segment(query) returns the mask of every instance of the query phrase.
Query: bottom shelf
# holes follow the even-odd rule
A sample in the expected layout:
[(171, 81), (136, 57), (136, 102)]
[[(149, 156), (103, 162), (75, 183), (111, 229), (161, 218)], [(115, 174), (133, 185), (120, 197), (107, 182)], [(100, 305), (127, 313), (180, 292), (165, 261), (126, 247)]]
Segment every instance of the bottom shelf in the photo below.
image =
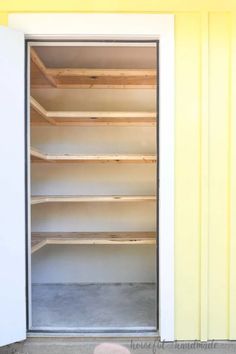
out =
[(31, 252), (33, 253), (45, 246), (49, 244), (82, 244), (86, 245), (93, 244), (156, 244), (156, 232), (33, 232), (31, 238)]

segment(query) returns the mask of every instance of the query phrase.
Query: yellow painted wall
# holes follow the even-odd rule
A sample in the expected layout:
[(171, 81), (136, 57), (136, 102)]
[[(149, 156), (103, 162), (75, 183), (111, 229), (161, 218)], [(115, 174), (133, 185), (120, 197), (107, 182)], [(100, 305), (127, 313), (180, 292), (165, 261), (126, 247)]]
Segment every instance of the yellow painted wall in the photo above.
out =
[(236, 11), (236, 0), (167, 0), (163, 1), (151, 0), (119, 0), (56, 1), (40, 0), (34, 1), (24, 0), (0, 1), (0, 24), (7, 24), (7, 16), (9, 12), (111, 12), (175, 13), (176, 21), (175, 29), (176, 43), (176, 83), (175, 168), (175, 321), (175, 339), (236, 339)]

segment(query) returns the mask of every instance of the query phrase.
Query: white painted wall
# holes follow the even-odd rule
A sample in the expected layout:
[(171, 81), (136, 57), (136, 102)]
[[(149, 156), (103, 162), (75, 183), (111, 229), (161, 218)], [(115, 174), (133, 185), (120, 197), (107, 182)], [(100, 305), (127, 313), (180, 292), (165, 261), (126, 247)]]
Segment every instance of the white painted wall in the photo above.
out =
[(58, 231), (62, 232), (69, 231), (108, 231), (154, 231), (155, 227), (155, 211), (154, 202), (102, 203), (94, 203), (61, 203), (39, 204), (32, 207), (32, 226), (33, 231)]
[(45, 88), (43, 89), (31, 89), (31, 95), (48, 110), (67, 110), (71, 111), (75, 110), (84, 111), (145, 111), (156, 112), (156, 89), (114, 89), (94, 89), (90, 90), (86, 89), (61, 89)]
[(31, 144), (34, 148), (38, 148), (47, 153), (60, 153), (97, 154), (110, 154), (114, 153), (129, 154), (150, 154), (155, 153), (155, 127), (144, 127), (140, 128), (130, 127), (72, 127), (36, 127), (32, 129), (32, 140)]
[[(120, 195), (134, 194), (153, 195), (156, 189), (155, 180), (155, 164), (115, 163), (83, 163), (79, 164), (75, 163), (69, 164), (40, 163), (33, 165), (31, 173), (33, 182), (32, 185), (32, 192), (34, 195), (47, 194), (89, 194), (122, 194)], [(39, 208), (41, 204), (34, 206)]]
[(124, 282), (156, 282), (154, 270), (155, 266), (155, 246), (151, 245), (125, 245), (127, 246), (119, 245), (77, 245), (75, 246), (49, 245), (36, 252), (33, 256), (32, 264), (33, 270), (33, 283), (78, 283), (76, 282), (90, 283), (105, 282), (103, 283)]

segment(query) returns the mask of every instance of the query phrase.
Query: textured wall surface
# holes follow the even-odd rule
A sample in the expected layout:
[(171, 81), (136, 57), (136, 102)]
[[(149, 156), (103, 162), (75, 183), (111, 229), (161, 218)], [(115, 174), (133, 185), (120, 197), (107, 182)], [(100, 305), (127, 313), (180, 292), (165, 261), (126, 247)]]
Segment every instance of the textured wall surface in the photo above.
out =
[(62, 1), (55, 3), (44, 0), (31, 2), (26, 1), (0, 1), (0, 24), (7, 24), (7, 12), (14, 12), (134, 12), (149, 13), (167, 12), (176, 14), (176, 101), (175, 182), (175, 339), (236, 339), (236, 102), (236, 4), (234, 0), (218, 1), (189, 0), (181, 1), (173, 0), (161, 1), (107, 1)]
[(236, 155), (235, 136), (236, 132), (235, 99), (235, 55), (236, 49), (235, 14), (227, 12), (188, 12), (176, 15), (176, 177), (176, 189), (175, 214), (176, 218), (175, 235), (175, 331), (177, 339), (236, 339), (236, 293), (235, 248), (236, 232), (235, 214), (236, 208)]

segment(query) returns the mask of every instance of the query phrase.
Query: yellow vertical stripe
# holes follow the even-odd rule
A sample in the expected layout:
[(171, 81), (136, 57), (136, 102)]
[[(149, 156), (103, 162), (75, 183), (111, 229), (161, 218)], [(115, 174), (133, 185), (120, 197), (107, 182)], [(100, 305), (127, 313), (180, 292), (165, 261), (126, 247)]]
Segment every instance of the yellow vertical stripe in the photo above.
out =
[(208, 248), (209, 226), (208, 222), (209, 220), (208, 204), (209, 194), (209, 177), (208, 173), (209, 159), (208, 157), (209, 153), (208, 143), (209, 145), (209, 122), (208, 91), (209, 87), (208, 82), (208, 71), (209, 33), (209, 16), (208, 12), (203, 12), (201, 16), (202, 17), (201, 30), (201, 152), (201, 164), (199, 173), (201, 184), (201, 217), (200, 221), (201, 225), (200, 252), (200, 275), (201, 279), (200, 288), (200, 299), (201, 303), (200, 316), (200, 339), (204, 341), (208, 339)]
[(229, 104), (230, 100), (229, 95), (229, 42), (229, 14), (214, 13), (210, 15), (209, 48), (209, 119), (210, 123), (209, 130), (209, 339), (226, 339), (228, 335), (228, 225), (228, 164), (229, 142)]
[(199, 338), (199, 313), (200, 309), (199, 288), (199, 240), (200, 234), (199, 211), (200, 188), (199, 179), (200, 157), (200, 109), (199, 105), (200, 99), (200, 86), (201, 82), (200, 67), (200, 37), (201, 19), (200, 14), (186, 14), (176, 14), (176, 152), (175, 163), (176, 167), (175, 172), (176, 177), (175, 188), (176, 201), (175, 206), (175, 301), (175, 333), (177, 339), (192, 339)]
[(8, 23), (8, 14), (5, 12), (0, 12), (0, 25), (2, 25), (6, 26)]
[(229, 338), (236, 340), (236, 13), (233, 13), (231, 18), (232, 30), (232, 35), (231, 48), (232, 52), (231, 57), (231, 68), (232, 72), (231, 77), (231, 127), (230, 131), (231, 137), (231, 146), (230, 163), (231, 167), (230, 172), (230, 184), (231, 188), (230, 195), (230, 227), (229, 268), (230, 273), (229, 284)]

